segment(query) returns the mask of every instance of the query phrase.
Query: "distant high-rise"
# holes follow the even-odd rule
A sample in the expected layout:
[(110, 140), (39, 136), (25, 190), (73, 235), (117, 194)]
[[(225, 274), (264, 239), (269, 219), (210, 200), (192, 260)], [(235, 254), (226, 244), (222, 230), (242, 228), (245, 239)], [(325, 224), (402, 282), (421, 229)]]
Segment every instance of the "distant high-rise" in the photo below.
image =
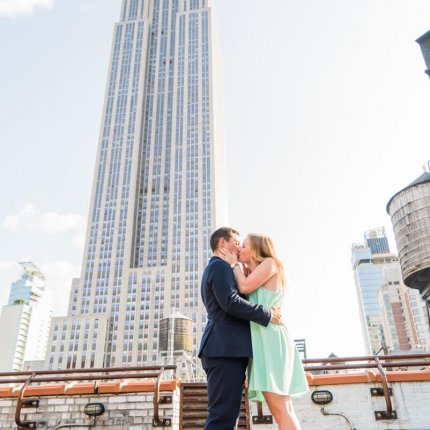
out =
[(299, 354), (301, 359), (305, 359), (307, 358), (306, 345), (306, 340), (304, 339), (294, 339), (295, 345)]
[(201, 274), (211, 254), (209, 244), (211, 232), (226, 222), (226, 165), (223, 155), (222, 114), (213, 19), (209, 0), (122, 0), (120, 22), (115, 26), (93, 187), (81, 278), (72, 285), (68, 317), (56, 318), (52, 326), (48, 367), (55, 368), (149, 364), (159, 361), (159, 321), (174, 312), (179, 312), (193, 321), (193, 349), (194, 355), (207, 317), (198, 292)]
[(426, 318), (426, 307), (418, 292), (408, 291), (403, 283), (398, 256), (390, 252), (384, 228), (379, 228), (367, 231), (364, 235), (364, 243), (352, 245), (352, 264), (356, 286), (363, 337), (367, 354), (375, 354), (382, 350), (392, 353), (399, 352), (424, 350), (430, 346), (430, 334)]
[(402, 353), (412, 351), (417, 352), (430, 350), (430, 332), (428, 322), (426, 306), (418, 291), (406, 287), (403, 282), (401, 273), (400, 264), (384, 268), (384, 281), (378, 292), (378, 300), (381, 313), (381, 318), (386, 345), (390, 353)]
[(48, 342), (48, 336), (52, 313), (52, 293), (45, 286), (45, 277), (37, 266), (31, 262), (21, 262), (23, 272), (21, 278), (11, 285), (8, 304), (2, 307), (0, 319), (0, 336), (1, 342), (0, 365), (0, 371), (18, 371), (23, 370), (25, 361), (44, 361)]
[(366, 244), (370, 249), (372, 254), (381, 254), (390, 252), (389, 246), (384, 227), (379, 227), (381, 228), (373, 229), (369, 230), (364, 233), (364, 239)]
[[(359, 305), (360, 319), (366, 354), (374, 354), (386, 345), (381, 318), (377, 294), (378, 290), (382, 285), (384, 280), (383, 273), (384, 267), (394, 265), (397, 260), (395, 255), (389, 253), (389, 249), (385, 248), (386, 235), (383, 229), (374, 229), (366, 232), (364, 236), (364, 243), (356, 244), (352, 245), (352, 265), (356, 287), (358, 301)], [(378, 252), (372, 252), (372, 249), (371, 244)], [(386, 251), (383, 253), (379, 252), (383, 247)]]

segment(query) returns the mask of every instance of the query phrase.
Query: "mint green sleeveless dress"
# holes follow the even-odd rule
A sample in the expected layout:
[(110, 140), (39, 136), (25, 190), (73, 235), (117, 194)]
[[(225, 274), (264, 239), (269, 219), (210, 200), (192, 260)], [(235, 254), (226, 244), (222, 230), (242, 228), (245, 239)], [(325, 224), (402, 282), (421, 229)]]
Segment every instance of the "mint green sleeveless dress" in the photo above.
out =
[[(267, 327), (250, 322), (253, 353), (253, 358), (249, 367), (248, 388), (248, 398), (253, 401), (264, 402), (263, 392), (264, 391), (291, 396), (302, 394), (308, 391), (308, 385), (299, 354), (286, 326), (269, 323)], [(279, 291), (267, 291), (264, 287), (260, 287), (248, 295), (248, 300), (253, 303), (261, 304), (266, 307), (277, 306), (282, 307), (285, 294), (283, 290)]]

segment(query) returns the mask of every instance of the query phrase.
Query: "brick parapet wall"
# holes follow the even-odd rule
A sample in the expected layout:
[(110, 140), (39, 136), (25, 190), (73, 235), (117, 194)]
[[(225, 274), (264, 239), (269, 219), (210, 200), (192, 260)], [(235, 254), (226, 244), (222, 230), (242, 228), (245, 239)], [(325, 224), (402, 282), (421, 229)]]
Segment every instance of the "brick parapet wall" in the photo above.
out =
[[(355, 430), (430, 430), (430, 371), (398, 372), (389, 373), (389, 386), (393, 389), (392, 403), (399, 419), (380, 421), (375, 421), (375, 411), (386, 411), (385, 397), (371, 397), (371, 388), (381, 388), (382, 384), (376, 374), (371, 373), (343, 375), (321, 375), (308, 378), (311, 389), (306, 395), (293, 400), (295, 409), (302, 425), (302, 430), (344, 430), (352, 428), (344, 417), (336, 415), (324, 416), (321, 412), (321, 406), (314, 404), (311, 399), (311, 395), (314, 390), (329, 390), (333, 395), (333, 401), (324, 407), (326, 412), (332, 414), (343, 413), (351, 422)], [(84, 384), (69, 387), (62, 395), (48, 394), (44, 387), (32, 387), (31, 398), (40, 399), (40, 406), (36, 409), (23, 409), (21, 415), (22, 419), (38, 421), (38, 429), (52, 429), (61, 424), (90, 423), (83, 411), (85, 404), (98, 401), (105, 405), (107, 411), (97, 419), (96, 430), (108, 429), (113, 430), (152, 430), (153, 408), (153, 385), (142, 384), (140, 392), (126, 392), (137, 387), (135, 382), (116, 384), (117, 385), (99, 385), (97, 389), (113, 391), (108, 393), (96, 394), (83, 394), (82, 391), (93, 389), (94, 385), (90, 387)], [(173, 402), (169, 404), (160, 404), (160, 418), (171, 418), (172, 424), (168, 429), (179, 430), (180, 394), (177, 381), (165, 381), (161, 395), (171, 395)], [(15, 429), (15, 413), (18, 389), (11, 395), (0, 394), (0, 429)], [(253, 425), (253, 430), (277, 430), (276, 425)], [(257, 414), (255, 404), (252, 404), (253, 415)], [(36, 395), (38, 390), (48, 395)], [(75, 428), (89, 428), (84, 426)]]
[[(86, 404), (94, 402), (103, 403), (105, 407), (105, 413), (99, 417), (93, 429), (127, 430), (145, 430), (153, 428), (152, 421), (154, 416), (153, 405), (153, 393), (129, 393), (114, 395), (96, 395), (49, 397), (31, 397), (40, 399), (39, 408), (22, 409), (21, 416), (22, 420), (38, 421), (37, 429), (52, 429), (59, 425), (66, 424), (89, 424), (90, 420), (84, 413), (84, 408)], [(177, 387), (173, 392), (163, 393), (172, 396), (172, 404), (159, 404), (159, 417), (172, 419), (172, 424), (168, 429), (179, 430), (179, 391)], [(16, 398), (0, 398), (0, 429), (13, 429), (17, 427), (15, 423)], [(73, 427), (76, 428), (89, 428), (88, 427)]]
[[(310, 397), (314, 390), (327, 390), (331, 392), (334, 400), (323, 409), (328, 413), (343, 413), (353, 425), (354, 430), (430, 430), (430, 381), (391, 382), (389, 385), (393, 391), (391, 398), (393, 410), (397, 412), (398, 419), (375, 421), (375, 411), (387, 411), (385, 397), (371, 397), (370, 388), (382, 388), (380, 383), (360, 383), (310, 386), (311, 390), (302, 397), (293, 399), (294, 407), (302, 426), (302, 430), (346, 430), (352, 428), (344, 417), (336, 415), (330, 415), (324, 416), (321, 411), (321, 406), (314, 404)], [(254, 425), (253, 429), (264, 430), (277, 430), (277, 425)], [(257, 416), (257, 407), (252, 403), (252, 414)], [(268, 409), (264, 407), (264, 413), (269, 414)]]

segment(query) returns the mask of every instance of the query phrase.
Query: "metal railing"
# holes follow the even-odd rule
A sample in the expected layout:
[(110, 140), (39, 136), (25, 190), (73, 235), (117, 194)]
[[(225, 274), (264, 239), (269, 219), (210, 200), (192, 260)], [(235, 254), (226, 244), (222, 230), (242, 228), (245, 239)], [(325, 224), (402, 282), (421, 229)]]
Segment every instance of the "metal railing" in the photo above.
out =
[(381, 363), (382, 368), (390, 368), (399, 370), (403, 368), (414, 367), (426, 367), (430, 365), (430, 353), (415, 353), (413, 354), (404, 354), (373, 356), (345, 357), (334, 357), (324, 358), (306, 359), (302, 360), (305, 371), (313, 372), (314, 371), (348, 370), (357, 370), (371, 368), (378, 368), (377, 361)]
[[(36, 428), (37, 423), (33, 421), (22, 421), (20, 416), (24, 401), (25, 391), (31, 383), (62, 382), (91, 381), (103, 381), (125, 379), (155, 379), (153, 405), (154, 411), (153, 426), (159, 426), (163, 427), (171, 424), (170, 419), (160, 418), (159, 413), (159, 403), (167, 403), (166, 398), (160, 396), (160, 388), (162, 379), (165, 371), (175, 371), (177, 366), (171, 365), (164, 366), (145, 366), (83, 369), (75, 369), (44, 371), (10, 372), (6, 372), (0, 373), (0, 384), (18, 384), (22, 383), (17, 396), (17, 402), (15, 416), (15, 422), (20, 429), (29, 430)], [(95, 382), (95, 392), (97, 395), (98, 389), (98, 382)]]
[[(302, 360), (305, 372), (332, 373), (334, 371), (343, 370), (360, 371), (366, 369), (377, 369), (381, 378), (382, 388), (382, 392), (385, 399), (387, 411), (375, 411), (375, 416), (376, 420), (391, 419), (396, 419), (397, 415), (392, 406), (390, 389), (388, 385), (388, 379), (386, 370), (405, 370), (411, 367), (417, 367), (421, 369), (426, 369), (430, 367), (430, 353), (417, 353), (413, 354), (405, 354), (374, 356), (346, 357), (338, 357), (307, 359)], [(271, 416), (267, 415), (263, 415), (262, 403), (257, 403), (257, 414), (253, 419), (253, 424), (262, 424), (271, 422)]]
[(396, 419), (397, 415), (392, 406), (390, 389), (388, 385), (388, 379), (386, 370), (404, 370), (411, 367), (426, 368), (430, 367), (430, 353), (415, 353), (413, 354), (403, 354), (375, 356), (347, 357), (334, 357), (319, 359), (306, 359), (302, 360), (305, 371), (311, 372), (330, 372), (338, 370), (354, 370), (377, 369), (381, 378), (382, 387), (387, 409), (386, 411), (379, 411), (375, 412), (376, 419)]
[[(0, 384), (23, 384), (19, 389), (15, 418), (16, 424), (22, 429), (34, 429), (37, 423), (21, 420), (20, 416), (26, 390), (30, 384), (57, 382), (94, 381), (128, 379), (154, 379), (154, 411), (153, 426), (163, 426), (170, 425), (169, 419), (161, 419), (159, 415), (159, 404), (165, 402), (165, 398), (160, 396), (160, 387), (162, 378), (166, 371), (175, 371), (177, 366), (167, 365), (165, 366), (148, 366), (84, 369), (74, 369), (51, 371), (36, 371), (0, 373)], [(343, 370), (347, 370), (354, 373), (368, 369), (376, 369), (379, 373), (382, 385), (381, 395), (383, 394), (386, 404), (386, 411), (375, 411), (376, 419), (396, 419), (396, 414), (392, 406), (390, 389), (388, 383), (387, 370), (404, 370), (414, 367), (420, 369), (430, 369), (430, 353), (417, 353), (415, 354), (405, 354), (374, 356), (348, 357), (337, 357), (306, 359), (302, 360), (305, 371), (312, 373), (331, 373)], [(262, 408), (258, 408), (258, 417), (264, 422)], [(97, 393), (98, 382), (95, 382), (95, 393)]]

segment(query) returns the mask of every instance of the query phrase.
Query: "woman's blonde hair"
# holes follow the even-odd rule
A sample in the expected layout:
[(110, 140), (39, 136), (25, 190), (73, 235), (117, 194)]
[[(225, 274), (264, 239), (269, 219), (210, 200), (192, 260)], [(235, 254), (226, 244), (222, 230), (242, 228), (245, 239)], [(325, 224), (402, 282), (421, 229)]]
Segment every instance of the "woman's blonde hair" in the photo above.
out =
[(264, 259), (268, 258), (272, 258), (274, 260), (277, 267), (282, 284), (285, 288), (286, 281), (285, 278), (285, 274), (283, 266), (280, 260), (277, 256), (274, 247), (273, 242), (271, 238), (267, 236), (259, 234), (252, 233), (247, 236), (250, 242), (252, 253), (251, 258), (255, 261), (257, 265), (261, 263)]

